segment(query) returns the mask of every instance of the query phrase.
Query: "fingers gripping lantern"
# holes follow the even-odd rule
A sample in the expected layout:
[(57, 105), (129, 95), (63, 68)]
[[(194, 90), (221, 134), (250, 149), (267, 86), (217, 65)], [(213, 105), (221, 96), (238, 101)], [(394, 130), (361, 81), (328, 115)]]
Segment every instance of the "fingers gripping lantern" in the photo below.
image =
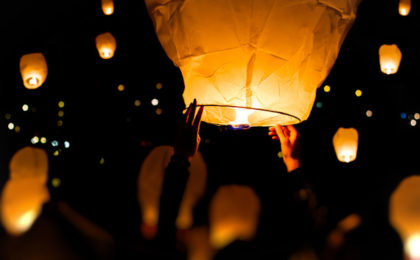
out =
[(222, 125), (239, 124), (248, 124), (252, 126), (268, 126), (277, 123), (285, 125), (297, 123), (308, 118), (316, 95), (316, 90), (325, 79), (335, 61), (345, 36), (354, 21), (359, 0), (197, 0), (193, 1), (177, 0), (144, 0), (154, 24), (157, 35), (168, 56), (181, 71), (184, 79), (185, 89), (183, 94), (186, 105), (191, 103), (195, 97), (199, 104), (207, 106), (202, 118), (205, 122)]

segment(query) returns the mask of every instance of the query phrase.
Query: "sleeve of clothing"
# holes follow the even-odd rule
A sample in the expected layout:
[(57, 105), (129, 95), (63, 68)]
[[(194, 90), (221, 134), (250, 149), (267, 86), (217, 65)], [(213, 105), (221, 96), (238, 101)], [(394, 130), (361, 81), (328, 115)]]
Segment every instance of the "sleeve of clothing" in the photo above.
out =
[(181, 161), (175, 160), (173, 156), (166, 170), (162, 186), (162, 191), (160, 201), (159, 215), (158, 232), (158, 239), (160, 244), (165, 247), (172, 248), (175, 246), (176, 234), (176, 227), (175, 225), (179, 210), (189, 176), (189, 164), (187, 160)]

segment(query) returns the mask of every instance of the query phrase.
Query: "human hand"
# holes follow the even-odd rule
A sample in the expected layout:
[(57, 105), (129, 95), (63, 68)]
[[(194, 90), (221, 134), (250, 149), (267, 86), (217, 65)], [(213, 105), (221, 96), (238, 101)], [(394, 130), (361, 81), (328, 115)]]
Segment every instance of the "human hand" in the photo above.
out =
[(198, 148), (200, 141), (199, 130), (201, 122), (201, 118), (203, 111), (204, 107), (200, 106), (196, 116), (197, 103), (195, 99), (194, 99), (193, 103), (190, 104), (179, 124), (177, 134), (175, 139), (174, 148), (174, 155), (190, 159), (196, 152)]
[(281, 149), (283, 156), (283, 160), (285, 164), (288, 171), (289, 172), (293, 171), (301, 166), (299, 148), (300, 150), (300, 135), (294, 126), (290, 125), (284, 126), (278, 125), (269, 128), (269, 131), (268, 135), (271, 136), (273, 140), (280, 140)]

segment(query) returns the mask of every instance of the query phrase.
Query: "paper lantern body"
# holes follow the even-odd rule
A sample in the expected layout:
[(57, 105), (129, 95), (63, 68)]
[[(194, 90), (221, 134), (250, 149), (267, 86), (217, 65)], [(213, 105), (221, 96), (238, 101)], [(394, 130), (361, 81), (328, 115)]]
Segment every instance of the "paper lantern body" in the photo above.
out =
[(33, 53), (27, 54), (22, 56), (20, 60), (20, 71), (24, 86), (28, 89), (35, 89), (41, 86), (45, 82), (48, 72), (47, 64), (44, 55), (41, 53)]
[(407, 16), (409, 13), (411, 9), (411, 0), (400, 0), (399, 3), (399, 14), (403, 16)]
[(21, 179), (12, 179), (7, 182), (3, 190), (1, 200), (1, 218), (3, 225), (9, 234), (14, 235), (19, 235), (25, 232), (30, 228), (41, 212), (42, 207), (44, 202), (48, 201), (49, 197), (48, 189), (36, 179), (28, 178)]
[(398, 70), (402, 56), (401, 52), (396, 44), (389, 45), (385, 44), (382, 44), (379, 50), (380, 67), (382, 72), (389, 75), (391, 74), (395, 74)]
[(111, 33), (107, 32), (102, 34), (101, 34), (96, 37), (96, 46), (99, 54), (102, 59), (111, 59), (114, 55), (114, 53), (116, 49), (116, 41), (114, 37)]
[(305, 120), (309, 116), (316, 94), (316, 90), (324, 80), (334, 63), (344, 38), (354, 19), (359, 0), (269, 0), (233, 1), (213, 0), (178, 1), (145, 0), (150, 15), (153, 21), (159, 39), (168, 56), (181, 71), (184, 79), (185, 87), (183, 95), (185, 103), (189, 104), (195, 97), (199, 104), (207, 106), (201, 119), (206, 122), (220, 125), (245, 124), (252, 126), (269, 126), (277, 123), (284, 124), (293, 124)]
[(43, 149), (28, 146), (23, 148), (16, 152), (10, 161), (9, 165), (10, 175), (10, 179), (15, 179), (30, 178), (38, 180), (39, 183), (45, 185), (48, 177), (48, 157), (46, 153)]
[[(405, 249), (408, 255), (412, 257), (420, 257), (420, 249), (418, 247), (420, 240), (420, 187), (420, 176), (412, 176), (404, 179), (398, 186), (392, 194), (390, 198), (389, 211), (390, 224), (397, 230), (404, 242)], [(417, 242), (417, 248), (411, 246)]]
[(211, 202), (209, 215), (210, 219), (210, 239), (211, 245), (215, 248), (221, 249), (237, 239), (244, 240), (252, 239), (256, 232), (261, 208), (259, 199), (255, 192), (250, 187), (238, 185), (225, 185), (218, 189)]
[(333, 144), (337, 158), (339, 161), (348, 163), (353, 161), (356, 159), (358, 146), (358, 133), (356, 129), (352, 128), (342, 128), (340, 127), (335, 134), (333, 138)]
[(114, 12), (114, 4), (113, 0), (101, 0), (101, 4), (103, 12), (106, 15), (112, 15)]
[(211, 260), (214, 253), (209, 240), (209, 231), (207, 227), (197, 227), (188, 231), (187, 235), (186, 244), (188, 260)]
[[(154, 148), (145, 159), (140, 170), (138, 182), (138, 198), (142, 212), (143, 223), (150, 226), (156, 226), (158, 222), (159, 208), (160, 198), (165, 171), (174, 152), (173, 147), (165, 145)], [(183, 229), (188, 228), (192, 225), (193, 221), (192, 212), (193, 208), (204, 193), (207, 177), (207, 170), (206, 165), (200, 153), (198, 151), (191, 160), (191, 165), (189, 169), (190, 174), (181, 204), (176, 222), (176, 226)]]

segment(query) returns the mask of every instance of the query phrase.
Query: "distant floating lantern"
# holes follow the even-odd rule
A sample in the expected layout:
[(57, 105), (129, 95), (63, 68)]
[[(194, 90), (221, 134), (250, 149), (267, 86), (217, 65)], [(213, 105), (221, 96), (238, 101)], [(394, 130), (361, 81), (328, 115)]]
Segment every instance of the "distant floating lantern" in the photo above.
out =
[[(165, 145), (154, 148), (145, 159), (140, 170), (138, 182), (138, 198), (142, 213), (143, 223), (147, 228), (144, 230), (151, 230), (156, 229), (158, 222), (159, 208), (160, 198), (165, 171), (174, 152), (173, 147)], [(192, 211), (194, 206), (202, 196), (204, 194), (207, 177), (207, 170), (206, 165), (202, 157), (200, 152), (197, 152), (191, 160), (191, 165), (189, 169), (190, 174), (176, 221), (177, 228), (184, 229), (191, 227), (193, 222), (193, 215)]]
[(352, 128), (344, 128), (340, 127), (335, 134), (333, 138), (333, 143), (336, 155), (339, 161), (348, 163), (353, 161), (356, 159), (358, 146), (358, 133), (356, 129)]
[(215, 248), (220, 249), (226, 246), (235, 240), (249, 240), (253, 238), (256, 232), (261, 209), (260, 200), (254, 191), (249, 186), (233, 185), (227, 185), (219, 188), (211, 202), (209, 215), (210, 219), (210, 243)]
[(114, 55), (114, 53), (116, 49), (116, 41), (114, 37), (111, 33), (107, 32), (102, 34), (101, 34), (96, 37), (96, 46), (99, 54), (102, 59), (111, 59)]
[(30, 228), (41, 212), (43, 204), (49, 199), (49, 195), (48, 190), (45, 185), (39, 183), (38, 180), (30, 178), (25, 178), (21, 179), (12, 179), (7, 182), (3, 190), (1, 200), (1, 211), (0, 209), (2, 223), (8, 233), (12, 235), (19, 235), (25, 232)]
[(114, 4), (113, 0), (101, 0), (102, 8), (104, 14), (107, 15), (112, 15), (114, 12)]
[(44, 55), (41, 53), (33, 53), (27, 54), (22, 56), (20, 60), (20, 71), (22, 78), (24, 86), (28, 89), (35, 89), (41, 86), (45, 82), (48, 72), (47, 64)]
[(195, 98), (200, 105), (207, 106), (201, 120), (212, 124), (242, 126), (270, 126), (276, 124), (294, 124), (307, 119), (314, 103), (316, 90), (325, 79), (334, 63), (342, 43), (355, 18), (359, 0), (343, 0), (315, 1), (278, 0), (264, 1), (231, 1), (228, 9), (224, 0), (176, 1), (145, 0), (146, 5), (151, 16), (159, 39), (168, 56), (181, 71), (185, 82), (184, 100), (187, 105)]
[(31, 178), (37, 180), (41, 184), (45, 185), (48, 177), (48, 157), (46, 153), (43, 149), (28, 146), (21, 149), (15, 153), (11, 160), (9, 165), (10, 175), (10, 179), (14, 179)]
[(420, 176), (412, 176), (404, 179), (398, 186), (390, 197), (389, 212), (390, 223), (398, 232), (403, 241), (406, 254), (410, 257), (406, 259), (415, 260), (420, 259), (420, 188)]
[(403, 16), (407, 16), (409, 13), (411, 9), (411, 0), (400, 0), (399, 3), (399, 14)]
[(385, 44), (382, 44), (379, 50), (380, 67), (382, 72), (388, 75), (393, 74), (395, 74), (398, 70), (402, 56), (401, 52), (396, 44), (389, 45)]

